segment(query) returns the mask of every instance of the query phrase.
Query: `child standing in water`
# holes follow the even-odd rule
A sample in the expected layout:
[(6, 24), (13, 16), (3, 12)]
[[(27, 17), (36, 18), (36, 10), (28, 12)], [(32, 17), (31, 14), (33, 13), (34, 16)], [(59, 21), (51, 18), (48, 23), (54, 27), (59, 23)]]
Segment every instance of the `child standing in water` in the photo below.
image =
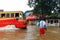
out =
[(40, 22), (40, 32), (39, 30), (40, 35), (41, 35), (45, 34), (46, 26), (46, 21), (45, 23), (44, 18), (42, 18)]

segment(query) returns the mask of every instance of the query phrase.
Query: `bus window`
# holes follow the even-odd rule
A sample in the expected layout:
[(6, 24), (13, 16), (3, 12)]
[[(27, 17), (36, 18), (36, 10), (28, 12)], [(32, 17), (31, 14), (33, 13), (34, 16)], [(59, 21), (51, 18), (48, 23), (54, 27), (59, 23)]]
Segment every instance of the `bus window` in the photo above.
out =
[(11, 17), (14, 17), (14, 13), (11, 13)]
[(5, 14), (1, 14), (1, 17), (5, 17)]
[(10, 16), (8, 12), (6, 15), (6, 17), (9, 17)]
[(19, 17), (19, 13), (15, 13), (15, 17)]

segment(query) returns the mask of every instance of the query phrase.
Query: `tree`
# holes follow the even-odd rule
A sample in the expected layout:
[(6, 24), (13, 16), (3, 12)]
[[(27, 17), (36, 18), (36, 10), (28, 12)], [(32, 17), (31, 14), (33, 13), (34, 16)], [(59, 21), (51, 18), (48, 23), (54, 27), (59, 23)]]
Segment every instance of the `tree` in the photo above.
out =
[(55, 10), (53, 9), (57, 6), (56, 1), (57, 0), (28, 0), (28, 4), (30, 7), (34, 7), (33, 12), (33, 13), (40, 14), (45, 14), (50, 15), (52, 10)]

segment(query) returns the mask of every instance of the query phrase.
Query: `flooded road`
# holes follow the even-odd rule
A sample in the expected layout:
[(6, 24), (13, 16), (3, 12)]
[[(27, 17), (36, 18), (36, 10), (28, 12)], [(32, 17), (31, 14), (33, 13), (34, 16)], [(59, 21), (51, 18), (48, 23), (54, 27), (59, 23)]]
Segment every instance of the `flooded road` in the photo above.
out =
[(0, 40), (21, 40), (25, 38), (26, 30), (15, 30), (13, 31), (1, 31), (0, 34)]
[(37, 26), (31, 25), (33, 26), (29, 25), (28, 24), (27, 29), (12, 30), (6, 31), (7, 30), (3, 31), (0, 31), (0, 40), (60, 40), (60, 30), (55, 30), (50, 28), (49, 30), (48, 28), (45, 35), (41, 37), (39, 34), (39, 28)]
[(23, 29), (15, 30), (6, 30), (0, 31), (0, 40), (33, 40), (38, 39), (36, 36), (37, 33), (36, 26), (28, 26), (27, 29)]

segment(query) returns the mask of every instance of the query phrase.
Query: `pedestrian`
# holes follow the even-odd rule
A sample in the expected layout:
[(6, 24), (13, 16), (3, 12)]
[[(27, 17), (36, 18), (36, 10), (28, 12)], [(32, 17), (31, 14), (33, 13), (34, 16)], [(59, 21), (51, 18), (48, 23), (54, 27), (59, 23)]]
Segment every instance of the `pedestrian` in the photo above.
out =
[(38, 18), (36, 24), (39, 28), (40, 24), (40, 20)]
[(18, 20), (19, 19), (17, 15), (16, 20)]
[(46, 23), (44, 18), (43, 17), (40, 21), (40, 33), (39, 31), (40, 35), (45, 34), (46, 27)]
[(22, 14), (20, 14), (19, 17), (21, 19), (23, 19)]

